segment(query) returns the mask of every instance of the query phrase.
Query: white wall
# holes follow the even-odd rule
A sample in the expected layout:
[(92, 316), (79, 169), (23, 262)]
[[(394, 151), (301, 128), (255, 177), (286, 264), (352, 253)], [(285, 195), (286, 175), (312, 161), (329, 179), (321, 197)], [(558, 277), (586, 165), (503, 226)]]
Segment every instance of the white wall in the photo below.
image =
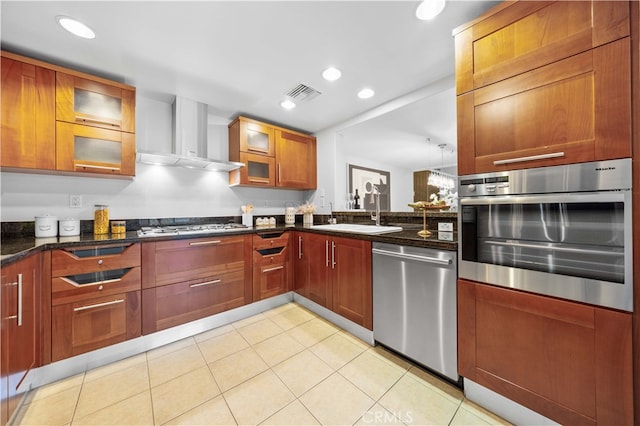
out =
[[(32, 221), (36, 215), (47, 213), (61, 217), (72, 217), (83, 220), (93, 219), (93, 204), (108, 204), (110, 208), (110, 218), (117, 219), (217, 216), (235, 216), (241, 214), (240, 206), (249, 203), (255, 205), (254, 215), (267, 215), (284, 214), (285, 202), (293, 202), (295, 207), (314, 194), (303, 191), (244, 188), (229, 188), (227, 173), (147, 165), (138, 163), (136, 167), (136, 176), (132, 179), (121, 179), (0, 172), (0, 220), (4, 222), (11, 221)], [(139, 149), (169, 152), (171, 147), (171, 104), (144, 97), (138, 94), (136, 112), (136, 140)], [(222, 155), (226, 161), (228, 154), (226, 125), (210, 125), (209, 156)], [(69, 208), (69, 194), (81, 194), (84, 207), (78, 209)]]

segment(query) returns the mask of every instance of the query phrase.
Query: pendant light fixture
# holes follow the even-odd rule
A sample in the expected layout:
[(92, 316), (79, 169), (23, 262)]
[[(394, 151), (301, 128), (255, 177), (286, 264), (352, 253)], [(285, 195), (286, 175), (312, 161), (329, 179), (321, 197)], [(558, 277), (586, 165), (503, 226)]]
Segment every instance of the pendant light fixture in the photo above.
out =
[(416, 17), (421, 20), (429, 20), (434, 18), (442, 12), (445, 6), (445, 0), (422, 0), (416, 10)]
[[(455, 180), (453, 176), (443, 172), (440, 170), (430, 170), (428, 181), (428, 185), (437, 187), (441, 190), (452, 190), (455, 186)], [(444, 167), (444, 150), (448, 144), (442, 143), (437, 145), (441, 150), (441, 169)], [(428, 143), (431, 139), (427, 138)]]

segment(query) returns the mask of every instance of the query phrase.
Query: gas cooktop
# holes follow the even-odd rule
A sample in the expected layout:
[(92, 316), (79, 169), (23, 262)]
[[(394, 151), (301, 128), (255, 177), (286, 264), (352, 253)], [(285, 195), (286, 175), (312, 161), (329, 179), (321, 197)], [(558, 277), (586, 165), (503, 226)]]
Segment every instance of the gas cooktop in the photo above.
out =
[(211, 224), (189, 225), (160, 226), (154, 227), (143, 227), (137, 231), (138, 237), (168, 236), (175, 235), (183, 235), (200, 234), (224, 232), (232, 230), (244, 229), (248, 227), (242, 224), (232, 223), (225, 224)]

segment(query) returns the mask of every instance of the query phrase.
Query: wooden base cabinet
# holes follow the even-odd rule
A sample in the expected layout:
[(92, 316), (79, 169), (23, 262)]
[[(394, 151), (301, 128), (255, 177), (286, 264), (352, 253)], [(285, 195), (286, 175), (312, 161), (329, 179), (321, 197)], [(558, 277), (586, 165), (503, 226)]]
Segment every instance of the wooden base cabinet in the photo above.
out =
[(0, 419), (0, 424), (5, 425), (18, 405), (22, 395), (18, 388), (29, 371), (40, 364), (40, 327), (41, 254), (36, 254), (2, 268), (1, 275), (1, 304), (0, 311), (2, 320), (0, 333), (1, 337), (0, 382), (0, 411), (2, 415)]
[(252, 244), (251, 235), (195, 238), (142, 243), (142, 258), (145, 265), (142, 276), (143, 334), (148, 334), (251, 303), (253, 293), (251, 256)]
[(372, 286), (371, 263), (371, 242), (363, 240), (309, 233), (298, 233), (299, 240), (298, 256), (295, 260), (296, 283), (294, 288), (307, 298), (368, 329), (372, 330)]
[(257, 301), (288, 292), (291, 288), (290, 255), (290, 232), (285, 232), (267, 233), (258, 234), (253, 236), (253, 301)]
[(463, 376), (543, 415), (561, 424), (584, 425), (618, 425), (633, 424), (632, 356), (631, 349), (631, 314), (459, 279), (458, 284), (458, 346), (459, 372)]
[(56, 249), (51, 252), (51, 361), (57, 361), (141, 336), (141, 244), (110, 244), (94, 246), (72, 247), (65, 249)]

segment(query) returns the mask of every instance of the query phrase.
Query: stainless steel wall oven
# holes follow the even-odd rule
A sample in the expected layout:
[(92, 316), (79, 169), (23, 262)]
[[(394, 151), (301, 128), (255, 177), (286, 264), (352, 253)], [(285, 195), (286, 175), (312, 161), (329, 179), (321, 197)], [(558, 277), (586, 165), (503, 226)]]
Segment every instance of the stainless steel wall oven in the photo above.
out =
[(615, 160), (463, 176), (459, 178), (460, 209), (459, 218), (459, 277), (627, 311), (633, 311), (632, 211), (631, 200), (631, 159)]

